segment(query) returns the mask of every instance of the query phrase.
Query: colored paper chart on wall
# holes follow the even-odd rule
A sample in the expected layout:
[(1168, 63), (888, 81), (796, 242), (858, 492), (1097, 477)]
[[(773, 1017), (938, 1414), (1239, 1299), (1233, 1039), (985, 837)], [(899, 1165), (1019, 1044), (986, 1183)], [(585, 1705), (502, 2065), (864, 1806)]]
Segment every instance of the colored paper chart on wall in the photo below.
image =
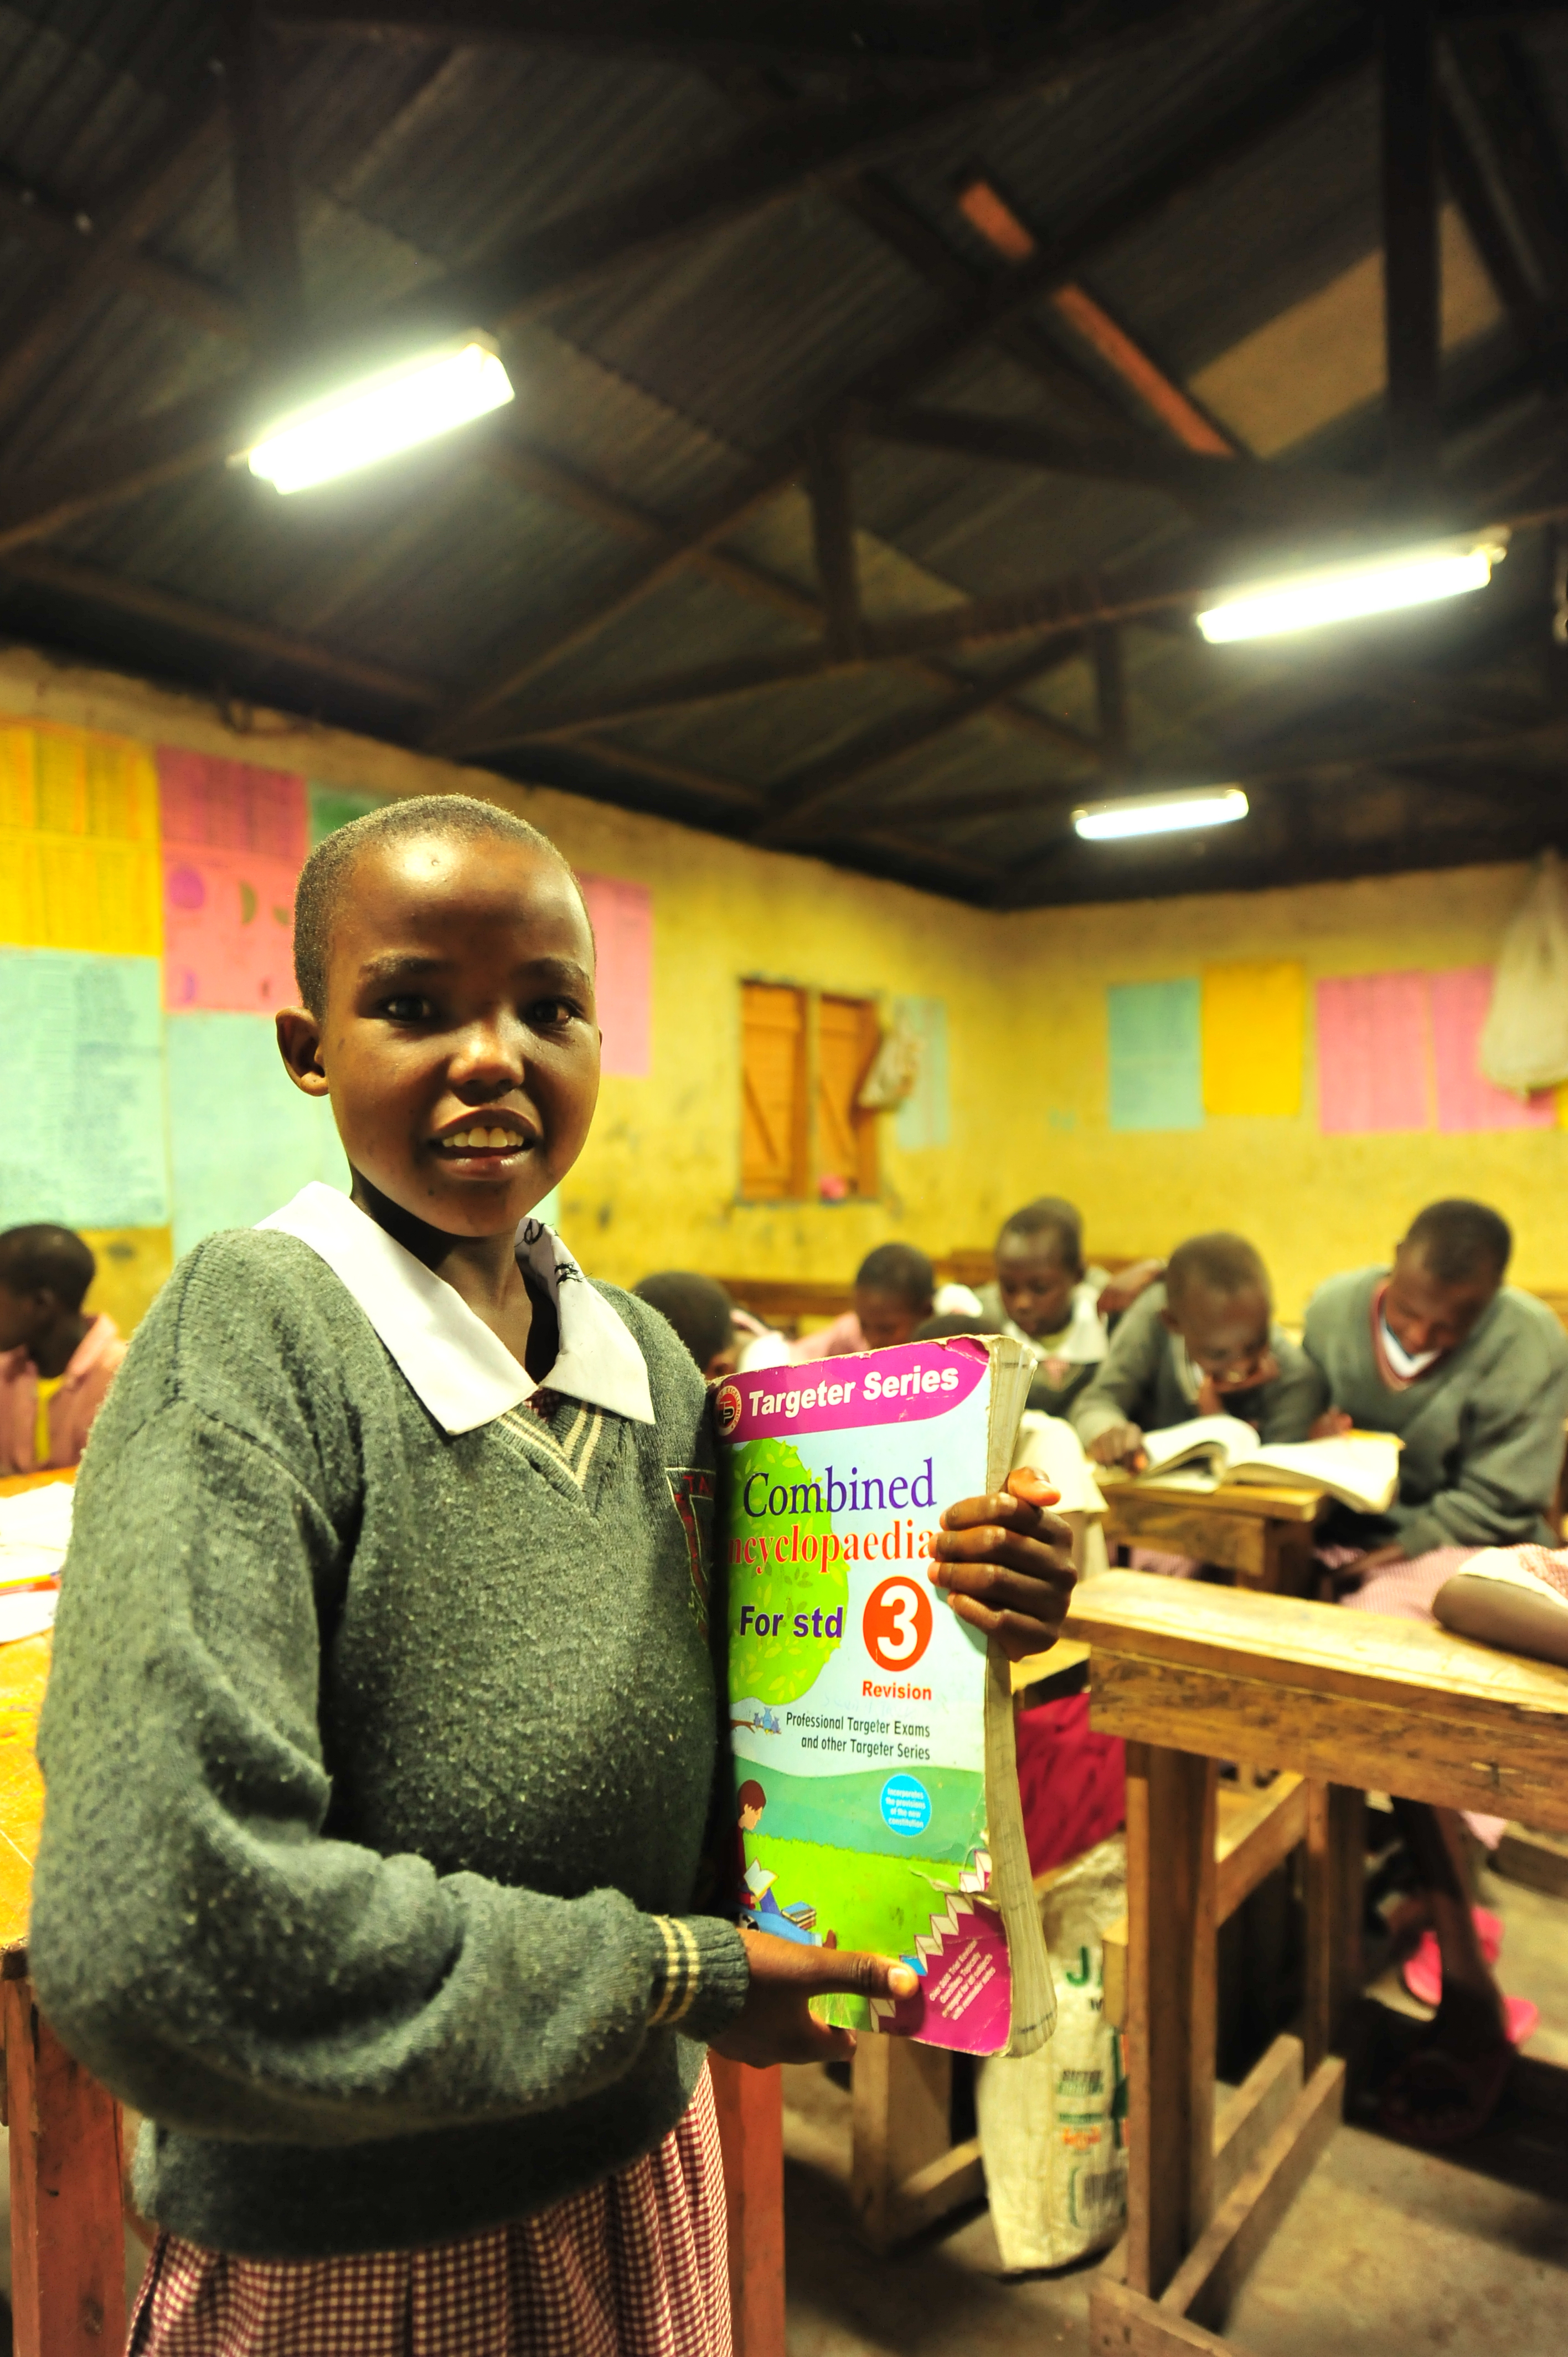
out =
[(1107, 990), (1110, 1074), (1110, 1124), (1113, 1130), (1144, 1132), (1202, 1127), (1200, 985), (1196, 976), (1162, 982), (1109, 986)]
[(97, 1271), (83, 1305), (89, 1312), (109, 1314), (124, 1337), (131, 1334), (152, 1303), (174, 1265), (172, 1230), (165, 1225), (152, 1228), (81, 1229), (81, 1232), (96, 1258)]
[(0, 942), (20, 946), (156, 958), (162, 952), (157, 785), (152, 753), (132, 741), (62, 726), (0, 722)]
[(893, 1008), (895, 1022), (907, 1025), (921, 1043), (919, 1074), (911, 1094), (896, 1109), (895, 1134), (900, 1150), (910, 1151), (948, 1146), (950, 1139), (950, 1113), (948, 1035), (945, 1002), (938, 998), (896, 997)]
[(158, 961), (44, 950), (0, 948), (0, 1020), (5, 1041), (5, 1119), (0, 1126), (0, 1227), (41, 1219), (86, 1229), (160, 1227), (169, 1221)]
[(1316, 985), (1316, 1045), (1320, 1131), (1331, 1135), (1415, 1130), (1430, 1127), (1428, 979), (1422, 972), (1388, 972), (1321, 979)]
[(308, 837), (311, 850), (339, 827), (385, 806), (386, 796), (320, 784), (313, 780), (308, 787)]
[(317, 1178), (348, 1190), (349, 1175), (328, 1103), (305, 1096), (289, 1081), (279, 1058), (273, 1024), (261, 1016), (199, 1010), (168, 1015), (166, 1024), (176, 1254), (182, 1254), (216, 1230), (253, 1225)]
[(1526, 1127), (1556, 1127), (1557, 1119), (1556, 1090), (1542, 1090), (1523, 1100), (1495, 1087), (1481, 1074), (1478, 1053), (1480, 1034), (1490, 1003), (1494, 970), (1485, 965), (1435, 972), (1428, 976), (1439, 1131), (1448, 1134)]
[(1206, 967), (1202, 976), (1202, 1054), (1204, 1110), (1210, 1115), (1296, 1117), (1300, 1114), (1305, 1030), (1305, 974), (1299, 961), (1235, 963)]
[(596, 942), (596, 993), (599, 1025), (603, 1034), (602, 1066), (605, 1074), (643, 1078), (650, 1074), (652, 969), (652, 902), (649, 888), (616, 878), (584, 873), (580, 878)]
[(163, 819), (165, 908), (165, 1003), (168, 1007), (264, 1012), (295, 999), (292, 935), (294, 889), (306, 850), (306, 784), (301, 777), (214, 757), (160, 748), (157, 762)]

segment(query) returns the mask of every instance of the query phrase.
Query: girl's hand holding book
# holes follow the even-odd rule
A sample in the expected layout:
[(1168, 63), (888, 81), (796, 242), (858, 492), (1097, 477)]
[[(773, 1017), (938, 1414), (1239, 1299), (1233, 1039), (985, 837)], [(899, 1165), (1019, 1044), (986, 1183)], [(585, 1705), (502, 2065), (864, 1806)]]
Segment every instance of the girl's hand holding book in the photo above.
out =
[(1010, 1659), (1018, 1660), (1048, 1649), (1058, 1640), (1075, 1581), (1069, 1525), (1047, 1511), (1060, 1496), (1036, 1471), (1022, 1468), (1010, 1476), (1004, 1493), (961, 1501), (944, 1512), (927, 1577), (946, 1593), (958, 1617), (998, 1641)]
[(741, 1930), (752, 1976), (742, 2012), (714, 2047), (722, 2056), (754, 2066), (847, 2060), (855, 2050), (854, 2031), (827, 2028), (810, 2013), (811, 1999), (831, 1994), (895, 1997), (913, 1995), (918, 1984), (915, 1971), (898, 1960), (865, 1953), (805, 1945), (750, 1929)]

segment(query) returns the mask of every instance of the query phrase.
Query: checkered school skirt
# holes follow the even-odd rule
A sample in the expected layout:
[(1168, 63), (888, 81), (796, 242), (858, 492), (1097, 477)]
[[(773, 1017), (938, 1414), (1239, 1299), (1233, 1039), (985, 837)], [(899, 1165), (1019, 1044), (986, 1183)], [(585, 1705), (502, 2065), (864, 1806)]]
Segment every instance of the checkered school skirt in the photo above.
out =
[(435, 2247), (304, 2262), (262, 2262), (210, 2252), (164, 2233), (156, 2242), (130, 2332), (129, 2357), (732, 2357), (725, 2192), (713, 2088), (705, 2067), (686, 2115), (653, 2152), (604, 2182), (515, 2223)]

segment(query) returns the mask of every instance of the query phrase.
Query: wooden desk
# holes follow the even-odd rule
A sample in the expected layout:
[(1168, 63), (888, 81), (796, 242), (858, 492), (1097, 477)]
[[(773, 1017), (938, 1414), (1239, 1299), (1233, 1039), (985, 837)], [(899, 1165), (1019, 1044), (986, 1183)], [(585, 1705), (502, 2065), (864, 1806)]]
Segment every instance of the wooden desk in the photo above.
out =
[[(1090, 1644), (1091, 1724), (1128, 1739), (1129, 1951), (1128, 1954), (1129, 2216), (1124, 2283), (1101, 2275), (1091, 2296), (1091, 2345), (1098, 2357), (1223, 2357), (1232, 2345), (1219, 2338), (1229, 2303), (1330, 2136), (1342, 2109), (1344, 2065), (1327, 2053), (1359, 1986), (1362, 1789), (1370, 1785), (1442, 1805), (1475, 1807), (1568, 1832), (1568, 1670), (1499, 1654), (1440, 1629), (1342, 1611), (1327, 1605), (1114, 1572), (1078, 1590), (1069, 1633)], [(1217, 1889), (1215, 1761), (1220, 1757), (1264, 1759), (1307, 1779), (1308, 1996), (1305, 2041), (1281, 2041), (1232, 2102), (1216, 2141), (1214, 2068)], [(1236, 2167), (1229, 2125), (1251, 2131), (1246, 2167)], [(1280, 2080), (1281, 2046), (1294, 2048), (1288, 2078)]]
[[(121, 2120), (118, 2104), (65, 2051), (38, 2011), (27, 1973), (26, 1943), (32, 1873), (43, 1813), (43, 1785), (35, 1753), (37, 1722), (48, 1677), (51, 1641), (47, 1634), (0, 1645), (0, 2034), (4, 2040), (4, 2116), (9, 2128), (13, 2329), (16, 2357), (117, 2357), (124, 2346), (124, 2266)], [(0, 1495), (8, 1495), (74, 1475), (59, 1471), (0, 1479)]]
[(1207, 1493), (1165, 1483), (1113, 1479), (1101, 1482), (1108, 1510), (1103, 1527), (1107, 1548), (1121, 1544), (1149, 1546), (1219, 1565), (1233, 1572), (1237, 1586), (1277, 1594), (1305, 1595), (1314, 1586), (1312, 1560), (1315, 1527), (1330, 1502), (1326, 1493), (1282, 1486), (1231, 1482)]

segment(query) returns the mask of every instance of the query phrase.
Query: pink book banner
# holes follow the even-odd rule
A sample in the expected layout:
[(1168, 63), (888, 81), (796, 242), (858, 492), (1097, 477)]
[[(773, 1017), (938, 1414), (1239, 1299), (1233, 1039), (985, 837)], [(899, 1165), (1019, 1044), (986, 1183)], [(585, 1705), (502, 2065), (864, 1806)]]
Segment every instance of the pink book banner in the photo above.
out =
[(1430, 977), (1431, 1002), (1439, 1131), (1449, 1134), (1527, 1127), (1555, 1127), (1557, 1120), (1556, 1091), (1542, 1091), (1523, 1099), (1497, 1088), (1481, 1074), (1478, 1051), (1480, 1035), (1490, 1003), (1494, 970), (1484, 965), (1434, 972)]
[(597, 952), (596, 987), (598, 1018), (603, 1036), (602, 1068), (606, 1074), (646, 1078), (650, 1072), (650, 1027), (652, 973), (652, 896), (648, 888), (616, 878), (584, 873), (580, 878), (596, 938)]
[(1323, 978), (1316, 985), (1316, 1014), (1319, 1127), (1324, 1134), (1352, 1134), (1429, 1128), (1427, 976), (1419, 971)]

